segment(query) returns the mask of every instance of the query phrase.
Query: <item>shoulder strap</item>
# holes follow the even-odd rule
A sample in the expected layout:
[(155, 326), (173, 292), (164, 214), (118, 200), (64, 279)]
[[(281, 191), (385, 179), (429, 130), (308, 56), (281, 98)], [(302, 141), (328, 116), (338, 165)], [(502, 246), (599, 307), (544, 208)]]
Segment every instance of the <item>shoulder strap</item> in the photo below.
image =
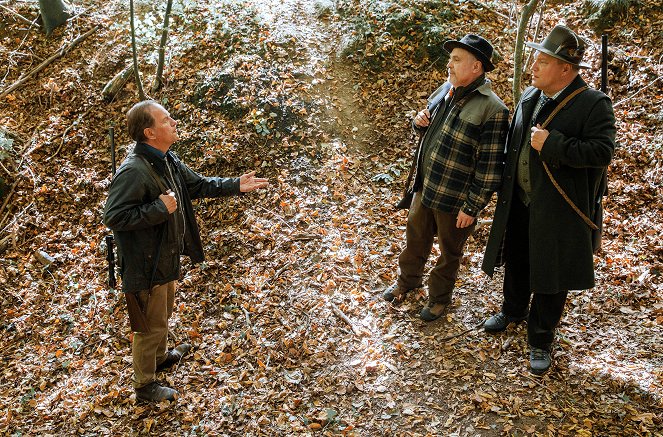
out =
[[(543, 166), (549, 178), (554, 186), (563, 198), (591, 229), (596, 230), (598, 229), (597, 225), (590, 220), (573, 202), (560, 186), (553, 176), (546, 163), (547, 162), (542, 161)], [(588, 89), (587, 85), (577, 89), (566, 97), (553, 111), (544, 122), (542, 125), (543, 130), (564, 106), (574, 97), (587, 89)]]
[(150, 174), (163, 194), (166, 194), (168, 190), (164, 184), (154, 170), (152, 166), (149, 162), (146, 157), (138, 153), (134, 154), (141, 159), (147, 168)]
[(577, 95), (588, 89), (587, 85), (577, 89), (567, 96), (553, 111), (544, 122), (541, 126), (542, 126), (543, 130), (554, 118), (561, 109), (563, 109), (570, 100)]
[[(159, 227), (158, 236), (159, 243), (155, 249), (153, 260), (154, 263), (151, 270), (150, 282), (148, 290), (148, 293), (151, 293), (152, 287), (157, 269), (165, 234), (166, 221)], [(147, 168), (150, 174), (164, 195), (168, 191), (164, 184), (156, 173), (146, 157), (137, 153), (135, 155), (140, 158)]]

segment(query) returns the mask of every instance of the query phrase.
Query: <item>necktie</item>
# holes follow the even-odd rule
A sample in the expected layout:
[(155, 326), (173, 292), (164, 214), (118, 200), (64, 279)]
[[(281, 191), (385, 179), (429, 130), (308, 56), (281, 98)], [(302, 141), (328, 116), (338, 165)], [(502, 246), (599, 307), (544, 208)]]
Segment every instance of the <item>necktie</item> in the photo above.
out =
[(548, 101), (553, 100), (548, 97), (542, 92), (541, 91), (540, 97), (535, 108), (531, 121), (531, 125), (534, 126), (536, 125), (536, 120), (540, 111), (545, 105)]

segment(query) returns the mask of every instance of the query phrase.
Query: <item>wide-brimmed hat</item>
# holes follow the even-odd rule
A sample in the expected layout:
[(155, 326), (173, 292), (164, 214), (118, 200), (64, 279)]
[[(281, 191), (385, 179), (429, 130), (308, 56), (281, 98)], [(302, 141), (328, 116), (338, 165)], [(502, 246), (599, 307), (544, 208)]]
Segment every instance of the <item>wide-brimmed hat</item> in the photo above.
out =
[(526, 42), (527, 46), (570, 64), (582, 68), (592, 68), (589, 64), (583, 63), (582, 59), (585, 52), (586, 45), (584, 40), (578, 36), (570, 29), (562, 25), (557, 25), (543, 41), (541, 44)]
[(495, 67), (491, 61), (493, 54), (493, 46), (485, 39), (477, 35), (469, 34), (464, 36), (461, 40), (449, 40), (444, 42), (443, 47), (446, 52), (451, 53), (454, 48), (461, 48), (470, 52), (476, 56), (483, 65), (484, 71), (488, 72), (493, 70)]

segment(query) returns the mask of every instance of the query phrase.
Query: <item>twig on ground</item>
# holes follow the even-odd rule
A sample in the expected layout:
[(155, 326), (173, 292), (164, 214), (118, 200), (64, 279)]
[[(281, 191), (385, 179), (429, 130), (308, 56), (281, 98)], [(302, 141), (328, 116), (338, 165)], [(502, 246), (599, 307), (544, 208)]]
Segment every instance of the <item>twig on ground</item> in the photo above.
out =
[(662, 79), (663, 79), (663, 76), (659, 76), (647, 85), (637, 91), (629, 96), (621, 100), (613, 105), (613, 109), (625, 102), (631, 99), (646, 89), (650, 88), (652, 86), (658, 81)]
[(483, 326), (484, 322), (483, 321), (478, 324), (459, 333), (452, 335), (446, 337), (438, 341), (441, 342), (445, 342), (455, 338), (460, 337)]
[(351, 327), (352, 331), (355, 335), (359, 336), (360, 334), (358, 330), (354, 325), (350, 319), (333, 303), (329, 302), (330, 305), (333, 313)]
[(294, 231), (294, 228), (289, 224), (280, 216), (276, 213), (260, 205), (257, 205), (258, 207), (271, 214), (278, 219), (283, 223), (289, 228)]
[[(1, 215), (5, 207), (9, 202), (14, 192), (16, 187), (20, 180), (20, 179), (18, 176), (11, 188), (5, 199), (5, 200), (0, 208), (0, 215)], [(0, 223), (1, 227), (2, 223)]]

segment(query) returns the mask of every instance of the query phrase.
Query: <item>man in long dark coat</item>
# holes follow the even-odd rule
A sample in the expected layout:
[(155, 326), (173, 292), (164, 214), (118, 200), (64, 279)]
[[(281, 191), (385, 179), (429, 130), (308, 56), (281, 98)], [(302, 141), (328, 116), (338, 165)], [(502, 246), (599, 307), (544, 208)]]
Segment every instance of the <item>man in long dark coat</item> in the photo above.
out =
[(501, 311), (487, 320), (484, 325), (485, 331), (498, 332), (505, 330), (509, 323), (527, 319), (530, 350), (530, 371), (535, 374), (544, 374), (552, 365), (551, 352), (555, 331), (562, 315), (568, 291), (592, 288), (594, 284), (594, 272), (591, 228), (556, 188), (544, 167), (544, 162), (559, 186), (587, 219), (595, 217), (603, 192), (602, 175), (612, 158), (615, 146), (615, 117), (610, 99), (600, 91), (587, 89), (572, 97), (546, 127), (541, 126), (555, 108), (568, 96), (587, 85), (579, 74), (581, 68), (590, 68), (581, 61), (585, 50), (585, 42), (571, 30), (563, 26), (556, 26), (541, 44), (526, 43), (537, 51), (532, 68), (532, 86), (525, 90), (510, 125), (506, 148), (507, 157), (503, 182), (482, 267), (492, 277), (501, 245), (504, 241), (505, 274), (503, 288), (504, 299)]

